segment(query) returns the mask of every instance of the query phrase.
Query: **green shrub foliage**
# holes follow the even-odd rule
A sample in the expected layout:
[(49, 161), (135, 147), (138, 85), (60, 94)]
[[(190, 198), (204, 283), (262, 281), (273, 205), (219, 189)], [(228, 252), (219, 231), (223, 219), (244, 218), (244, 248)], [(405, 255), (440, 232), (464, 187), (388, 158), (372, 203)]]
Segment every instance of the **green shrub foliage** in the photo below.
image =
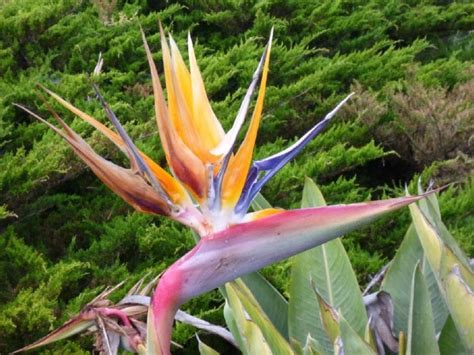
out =
[[(445, 222), (468, 255), (474, 254), (474, 244), (470, 235), (474, 227), (474, 188), (472, 176), (473, 130), (472, 83), (474, 6), (469, 2), (429, 1), (323, 1), (293, 0), (164, 1), (4, 0), (0, 5), (0, 353), (7, 353), (37, 339), (75, 313), (104, 287), (125, 279), (130, 286), (147, 272), (159, 273), (194, 244), (190, 232), (167, 220), (135, 213), (93, 176), (59, 137), (11, 104), (20, 102), (46, 115), (45, 105), (35, 95), (36, 82), (49, 87), (85, 111), (104, 122), (105, 117), (91, 90), (90, 80), (98, 81), (106, 98), (139, 147), (164, 165), (165, 161), (154, 122), (150, 78), (138, 26), (143, 26), (161, 71), (158, 25), (159, 19), (183, 49), (188, 31), (192, 33), (198, 60), (214, 110), (227, 129), (231, 125), (272, 26), (276, 29), (268, 91), (256, 154), (259, 158), (283, 149), (315, 123), (351, 89), (358, 95), (331, 127), (312, 142), (294, 164), (290, 164), (271, 181), (263, 192), (273, 205), (288, 208), (298, 206), (305, 175), (317, 180), (329, 204), (362, 201), (385, 195), (402, 194), (403, 184), (421, 177), (425, 183), (434, 176), (440, 183), (459, 182), (439, 197)], [(408, 211), (402, 211), (343, 239), (360, 281), (364, 283), (394, 255), (409, 220)], [(67, 121), (106, 158), (123, 163), (125, 158), (86, 124), (61, 111)], [(189, 312), (221, 324), (222, 299), (215, 292), (196, 299), (185, 306)], [(281, 291), (286, 292), (288, 263), (283, 263), (263, 272)], [(79, 338), (74, 342), (59, 343), (49, 348), (60, 353), (78, 353), (92, 349), (88, 339)], [(175, 333), (177, 343), (196, 345), (189, 327), (180, 325)], [(102, 73), (90, 79), (100, 52), (105, 62)]]

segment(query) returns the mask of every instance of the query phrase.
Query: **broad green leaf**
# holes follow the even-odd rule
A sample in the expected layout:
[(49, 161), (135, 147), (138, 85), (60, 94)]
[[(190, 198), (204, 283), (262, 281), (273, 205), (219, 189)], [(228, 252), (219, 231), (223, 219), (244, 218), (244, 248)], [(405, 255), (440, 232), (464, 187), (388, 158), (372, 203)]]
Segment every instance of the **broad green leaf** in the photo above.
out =
[(272, 208), (271, 204), (269, 203), (261, 193), (257, 193), (257, 194), (254, 199), (251, 203), (252, 208), (256, 211), (264, 209)]
[(410, 209), (420, 240), (433, 271), (439, 284), (451, 315), (458, 331), (460, 337), (469, 351), (474, 351), (472, 342), (474, 342), (472, 335), (472, 330), (466, 334), (466, 329), (473, 329), (474, 325), (470, 324), (474, 318), (470, 313), (474, 306), (468, 306), (472, 301), (472, 290), (474, 283), (474, 275), (471, 270), (469, 265), (466, 265), (444, 242), (436, 230), (427, 220), (416, 205), (411, 205)]
[(215, 350), (206, 344), (202, 342), (196, 333), (196, 337), (198, 341), (198, 348), (201, 355), (219, 355), (219, 353)]
[(370, 355), (375, 355), (376, 353), (370, 346), (367, 342), (365, 342), (361, 336), (354, 330), (345, 318), (341, 315), (339, 324), (342, 344), (342, 349), (344, 354)]
[(406, 286), (411, 284), (413, 271), (415, 266), (423, 256), (423, 251), (413, 224), (410, 225), (400, 246), (385, 275), (381, 288), (391, 295), (394, 306), (394, 328), (396, 335), (401, 331), (407, 332), (408, 327), (408, 318), (410, 303), (410, 288)]
[[(428, 213), (432, 216), (433, 220), (436, 219), (441, 219), (441, 214), (439, 204), (437, 199), (436, 194), (434, 194), (429, 196), (424, 200), (420, 203), (420, 208), (421, 208), (423, 212)], [(419, 180), (418, 183), (418, 194), (422, 194), (426, 192), (425, 191), (422, 186), (421, 184), (421, 180)]]
[(227, 297), (232, 313), (243, 346), (241, 350), (246, 354), (252, 355), (253, 354), (271, 355), (271, 351), (260, 329), (247, 315), (238, 294), (236, 292), (232, 286), (232, 283), (227, 283), (225, 286)]
[(268, 282), (259, 272), (254, 272), (241, 277), (241, 279), (249, 289), (262, 309), (281, 334), (287, 339), (288, 337), (288, 302), (275, 287)]
[(474, 292), (465, 281), (462, 276), (459, 265), (455, 265), (447, 275), (443, 283), (445, 287), (447, 302), (452, 318), (457, 329), (458, 333), (464, 344), (470, 353), (474, 353)]
[(329, 305), (321, 296), (317, 291), (315, 291), (318, 301), (320, 312), (320, 317), (325, 331), (331, 343), (334, 343), (340, 335), (339, 322), (340, 318), (339, 315), (334, 308)]
[[(454, 253), (459, 260), (468, 268), (472, 271), (470, 267), (469, 260), (461, 249), (456, 241), (442, 221), (440, 211), (439, 205), (435, 194), (431, 194), (426, 197), (418, 202), (419, 207), (423, 215), (434, 228), (435, 228), (438, 235), (445, 245), (447, 245)], [(424, 192), (419, 186), (419, 193), (423, 194)]]
[(317, 340), (313, 338), (308, 334), (306, 342), (303, 349), (302, 348), (303, 355), (321, 355), (325, 354), (324, 351), (321, 346), (317, 341)]
[(436, 276), (433, 272), (429, 263), (425, 256), (422, 263), (422, 271), (429, 290), (430, 297), (433, 314), (435, 325), (435, 330), (437, 334), (440, 332), (443, 327), (446, 320), (449, 315), (449, 311), (446, 304), (444, 297), (437, 281)]
[(468, 286), (472, 289), (474, 289), (474, 273), (461, 262), (454, 253), (449, 247), (444, 247), (442, 254), (441, 263), (440, 268), (441, 280), (444, 280), (448, 273), (450, 273), (454, 267), (457, 267), (464, 282), (466, 282)]
[(418, 263), (412, 275), (411, 290), (411, 297), (408, 324), (407, 341), (407, 355), (428, 354), (439, 354), (439, 350), (437, 343), (431, 306), (428, 288)]
[[(415, 227), (412, 223), (408, 229), (402, 242), (384, 277), (381, 288), (391, 295), (394, 306), (394, 330), (396, 334), (402, 331), (406, 332), (408, 328), (408, 319), (410, 300), (410, 289), (402, 286), (411, 284), (412, 274), (415, 265), (424, 258), (423, 248), (420, 243)], [(428, 262), (424, 262), (422, 270), (429, 288), (431, 303), (435, 320), (436, 332), (440, 331), (448, 315), (448, 311), (444, 299), (439, 290), (439, 286)]]
[(454, 354), (459, 355), (469, 355), (468, 351), (466, 350), (460, 337), (457, 330), (453, 320), (451, 316), (449, 316), (443, 328), (439, 337), (438, 343), (440, 350), (441, 355), (450, 355)]
[(321, 318), (324, 329), (330, 340), (333, 345), (334, 354), (359, 354), (363, 355), (368, 354), (376, 355), (370, 344), (363, 339), (351, 326), (344, 317), (323, 299), (319, 293), (315, 290), (319, 305)]
[[(238, 345), (239, 348), (242, 352), (245, 355), (247, 354), (247, 352), (244, 341), (243, 342), (242, 336), (239, 330), (237, 323), (233, 314), (234, 313), (229, 303), (227, 298), (227, 294), (225, 292), (225, 298), (224, 311), (223, 311), (226, 324), (228, 328), (231, 332)], [(226, 287), (222, 287), (219, 289), (223, 289)]]
[(415, 203), (409, 206), (414, 225), (418, 236), (422, 246), (427, 259), (433, 271), (439, 276), (441, 258), (442, 254), (443, 244), (436, 232), (423, 215), (419, 208)]
[[(428, 261), (427, 261), (425, 256), (422, 265), (422, 271), (429, 289), (431, 302), (435, 324), (436, 333), (440, 332), (448, 316), (449, 312), (448, 310), (435, 275)], [(423, 214), (438, 231), (445, 229), (445, 236), (444, 240), (448, 241), (452, 244), (456, 244), (454, 240), (445, 227), (441, 219), (441, 214), (436, 194), (428, 195), (425, 199), (419, 201), (418, 205)], [(418, 188), (418, 192), (423, 194), (424, 192), (419, 181)]]
[(241, 280), (237, 280), (228, 284), (227, 289), (232, 289), (237, 295), (246, 312), (250, 317), (252, 321), (256, 324), (262, 333), (267, 343), (273, 354), (294, 354), (289, 344), (285, 339), (278, 331), (263, 311), (250, 291)]
[[(329, 354), (334, 347), (325, 334), (319, 314), (319, 307), (310, 283), (314, 282), (319, 293), (332, 306), (340, 310), (354, 327), (359, 334), (363, 335), (367, 319), (366, 313), (359, 287), (353, 269), (340, 239), (336, 239), (300, 254), (293, 258), (292, 272), (289, 289), (291, 296), (289, 302), (289, 335), (301, 343), (305, 343), (308, 333), (317, 340)], [(303, 195), (302, 208), (313, 207), (325, 205), (324, 198), (314, 182), (310, 179), (306, 179)]]
[(463, 259), (458, 258), (458, 255), (444, 241), (441, 237), (438, 231), (424, 216), (418, 207), (414, 204), (410, 205), (410, 209), (416, 230), (427, 259), (435, 275), (439, 285), (441, 287), (441, 279), (443, 276), (442, 269), (450, 271), (454, 265), (458, 265), (461, 273), (468, 285), (472, 288), (474, 287), (474, 275), (469, 264), (466, 264)]

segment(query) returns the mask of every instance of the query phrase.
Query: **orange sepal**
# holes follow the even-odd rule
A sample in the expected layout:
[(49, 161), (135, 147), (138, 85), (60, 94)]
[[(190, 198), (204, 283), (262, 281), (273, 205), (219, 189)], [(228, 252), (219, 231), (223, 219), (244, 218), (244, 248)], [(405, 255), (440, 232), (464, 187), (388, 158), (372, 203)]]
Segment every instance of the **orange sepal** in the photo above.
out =
[[(139, 151), (140, 154), (146, 162), (155, 176), (163, 187), (163, 188), (169, 195), (172, 201), (177, 204), (191, 203), (188, 194), (181, 184), (143, 152)], [(71, 112), (91, 125), (103, 134), (117, 146), (122, 151), (126, 153), (125, 144), (119, 135), (97, 120), (79, 109), (68, 102), (52, 91), (41, 85), (38, 85), (59, 103)]]
[(166, 215), (170, 215), (170, 208), (163, 198), (139, 175), (135, 174), (131, 169), (126, 169), (115, 164), (101, 157), (55, 113), (52, 112), (53, 116), (64, 129), (64, 132), (21, 105), (16, 105), (47, 125), (67, 141), (71, 146), (77, 155), (88, 165), (99, 179), (113, 191), (138, 211), (154, 214)]
[(259, 91), (249, 128), (243, 141), (236, 154), (230, 158), (228, 167), (224, 176), (222, 191), (222, 205), (228, 208), (235, 206), (239, 199), (243, 189), (252, 160), (254, 148), (263, 108), (269, 65), (271, 46), (271, 40), (268, 45)]
[(207, 195), (207, 175), (204, 163), (189, 149), (176, 132), (171, 121), (164, 97), (160, 81), (154, 61), (143, 31), (142, 35), (152, 77), (152, 81), (155, 99), (155, 112), (160, 136), (168, 163), (174, 173), (179, 179), (193, 194), (199, 201), (203, 201)]

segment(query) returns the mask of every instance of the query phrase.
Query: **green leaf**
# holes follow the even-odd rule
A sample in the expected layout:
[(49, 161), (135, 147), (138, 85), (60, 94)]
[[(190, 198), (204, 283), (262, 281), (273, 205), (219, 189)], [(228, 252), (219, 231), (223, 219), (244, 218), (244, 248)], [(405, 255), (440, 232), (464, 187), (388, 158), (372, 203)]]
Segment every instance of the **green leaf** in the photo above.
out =
[(435, 330), (437, 334), (440, 332), (443, 327), (446, 320), (449, 315), (449, 311), (437, 281), (436, 276), (432, 270), (430, 265), (425, 256), (422, 263), (422, 271), (426, 281), (429, 291), (430, 297), (434, 320), (435, 326)]
[[(472, 270), (469, 265), (469, 260), (461, 249), (456, 241), (442, 221), (440, 211), (439, 205), (435, 194), (426, 196), (428, 197), (419, 201), (418, 205), (424, 217), (428, 220), (429, 224), (435, 228), (437, 233), (439, 237), (443, 242), (446, 245), (453, 251), (457, 258), (461, 260), (463, 264), (469, 268), (472, 272)], [(424, 191), (419, 187), (419, 192), (424, 194)]]
[(451, 315), (460, 337), (469, 351), (474, 351), (474, 341), (472, 336), (468, 330), (473, 329), (474, 316), (472, 310), (474, 306), (472, 291), (474, 283), (474, 275), (471, 270), (470, 266), (465, 264), (464, 260), (459, 258), (445, 243), (438, 232), (423, 215), (420, 210), (416, 205), (411, 205), (410, 209), (420, 241), (439, 285), (443, 292), (444, 297)]
[(275, 287), (268, 282), (260, 273), (254, 272), (241, 277), (241, 279), (249, 289), (262, 309), (274, 325), (283, 336), (288, 340), (288, 302)]
[(443, 328), (439, 337), (438, 343), (440, 350), (441, 355), (449, 355), (453, 354), (462, 355), (469, 355), (469, 353), (464, 346), (462, 341), (459, 335), (453, 320), (451, 316), (449, 316)]
[(375, 351), (371, 348), (369, 344), (363, 340), (360, 336), (351, 326), (345, 318), (341, 315), (339, 324), (340, 328), (340, 336), (342, 343), (342, 349), (344, 354), (370, 355), (376, 355)]
[[(227, 293), (225, 293), (225, 298), (224, 311), (223, 311), (226, 324), (228, 328), (231, 332), (238, 345), (239, 348), (242, 352), (245, 355), (247, 354), (246, 347), (235, 318), (234, 313), (231, 307), (227, 297)], [(221, 292), (226, 287), (220, 287)]]
[[(402, 242), (384, 277), (381, 288), (391, 295), (394, 306), (394, 328), (396, 335), (401, 331), (406, 333), (408, 326), (408, 318), (410, 303), (410, 289), (402, 286), (411, 284), (412, 278), (412, 273), (415, 266), (423, 257), (424, 253), (414, 226), (412, 223), (408, 229)], [(435, 320), (436, 332), (440, 331), (448, 315), (448, 311), (444, 299), (439, 290), (439, 286), (428, 262), (424, 262), (422, 270), (428, 285), (433, 312)]]
[(439, 354), (439, 349), (437, 345), (434, 323), (431, 306), (428, 288), (418, 263), (413, 272), (411, 287), (411, 297), (408, 324), (407, 343), (407, 355), (415, 354)]
[(463, 260), (459, 258), (455, 251), (448, 246), (441, 237), (438, 230), (426, 219), (415, 203), (409, 206), (416, 230), (427, 259), (436, 278), (440, 287), (442, 288), (441, 281), (444, 272), (449, 272), (454, 265), (458, 265), (460, 272), (467, 283), (472, 289), (474, 286), (474, 274), (471, 269), (470, 265)]
[(321, 296), (315, 289), (315, 294), (316, 294), (319, 306), (320, 311), (320, 315), (323, 327), (331, 343), (334, 343), (340, 335), (339, 322), (340, 318), (339, 315), (334, 308), (329, 305)]
[(325, 354), (324, 351), (319, 343), (313, 338), (308, 334), (307, 339), (305, 345), (302, 350), (303, 355), (321, 355)]
[(248, 317), (240, 299), (238, 294), (232, 286), (232, 283), (227, 283), (225, 286), (227, 298), (229, 305), (232, 310), (232, 315), (243, 345), (241, 349), (244, 354), (260, 354), (264, 355), (266, 354), (270, 355), (271, 351), (259, 327), (250, 319)]
[(411, 284), (413, 271), (415, 266), (423, 256), (423, 251), (414, 226), (410, 225), (400, 246), (385, 275), (381, 288), (391, 295), (394, 306), (394, 329), (397, 334), (401, 331), (407, 332), (408, 327), (408, 318), (410, 302), (410, 288), (405, 286)]
[(198, 348), (201, 355), (219, 355), (219, 353), (206, 344), (201, 341), (197, 334), (196, 333), (196, 337), (198, 341)]
[(235, 292), (244, 308), (254, 323), (258, 326), (273, 354), (294, 354), (289, 344), (285, 339), (278, 331), (263, 311), (258, 303), (250, 291), (241, 280), (237, 280), (237, 281), (229, 283), (226, 287), (227, 290), (232, 289), (232, 292)]
[(254, 199), (251, 203), (252, 208), (256, 211), (269, 208), (272, 208), (271, 204), (269, 203), (261, 193), (257, 193), (257, 194)]
[[(298, 255), (293, 258), (292, 272), (289, 289), (291, 297), (289, 303), (289, 335), (301, 343), (305, 343), (308, 333), (317, 340), (328, 353), (332, 352), (332, 343), (325, 334), (319, 315), (319, 306), (311, 286), (312, 280), (323, 298), (332, 306), (341, 310), (342, 314), (349, 320), (359, 334), (363, 335), (367, 319), (366, 313), (357, 280), (345, 250), (340, 239), (336, 239)], [(306, 178), (303, 194), (302, 208), (309, 207), (324, 206), (325, 202), (323, 196), (312, 179)]]
[(445, 286), (447, 302), (452, 318), (460, 336), (469, 352), (474, 354), (474, 338), (473, 334), (474, 326), (474, 294), (473, 290), (465, 281), (462, 276), (459, 265), (455, 265), (447, 275), (443, 283)]

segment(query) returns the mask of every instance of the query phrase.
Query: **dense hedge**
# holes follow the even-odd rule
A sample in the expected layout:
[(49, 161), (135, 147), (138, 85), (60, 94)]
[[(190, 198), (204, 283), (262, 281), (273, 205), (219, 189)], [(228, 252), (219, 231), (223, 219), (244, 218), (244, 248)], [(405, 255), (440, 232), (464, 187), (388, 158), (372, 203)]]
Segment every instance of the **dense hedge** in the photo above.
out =
[[(191, 30), (198, 59), (213, 108), (227, 129), (231, 124), (272, 26), (276, 29), (269, 84), (256, 155), (260, 157), (281, 150), (310, 127), (351, 89), (358, 95), (326, 132), (317, 137), (296, 161), (279, 173), (263, 192), (273, 204), (287, 208), (298, 205), (305, 175), (317, 180), (329, 203), (362, 201), (386, 195), (402, 194), (403, 185), (421, 176), (425, 183), (432, 177), (439, 183), (458, 182), (440, 196), (444, 221), (469, 255), (474, 254), (474, 242), (471, 236), (474, 229), (474, 180), (468, 176), (473, 172), (474, 90), (473, 71), (474, 37), (474, 5), (468, 1), (319, 1), (299, 0), (157, 1), (1, 0), (0, 11), (0, 353), (11, 351), (44, 335), (67, 319), (104, 287), (126, 279), (129, 285), (148, 272), (159, 273), (194, 244), (189, 231), (165, 219), (135, 213), (98, 181), (56, 135), (11, 104), (20, 102), (46, 115), (44, 106), (36, 96), (35, 83), (44, 84), (87, 112), (104, 121), (104, 115), (93, 95), (88, 78), (101, 52), (105, 63), (98, 80), (108, 101), (140, 148), (164, 164), (164, 157), (154, 125), (150, 78), (138, 28), (143, 26), (159, 66), (161, 57), (157, 25), (158, 19), (184, 49), (187, 32)], [(394, 253), (406, 227), (409, 216), (405, 210), (343, 239), (362, 282), (367, 281)], [(66, 120), (102, 154), (113, 161), (124, 162), (124, 157), (87, 125), (62, 111)], [(221, 323), (221, 300), (215, 292), (191, 301), (187, 306), (191, 313)], [(87, 337), (50, 347), (60, 353), (85, 351), (92, 346)], [(280, 289), (286, 289), (287, 261), (264, 272)], [(177, 326), (176, 341), (191, 346), (193, 329)]]

